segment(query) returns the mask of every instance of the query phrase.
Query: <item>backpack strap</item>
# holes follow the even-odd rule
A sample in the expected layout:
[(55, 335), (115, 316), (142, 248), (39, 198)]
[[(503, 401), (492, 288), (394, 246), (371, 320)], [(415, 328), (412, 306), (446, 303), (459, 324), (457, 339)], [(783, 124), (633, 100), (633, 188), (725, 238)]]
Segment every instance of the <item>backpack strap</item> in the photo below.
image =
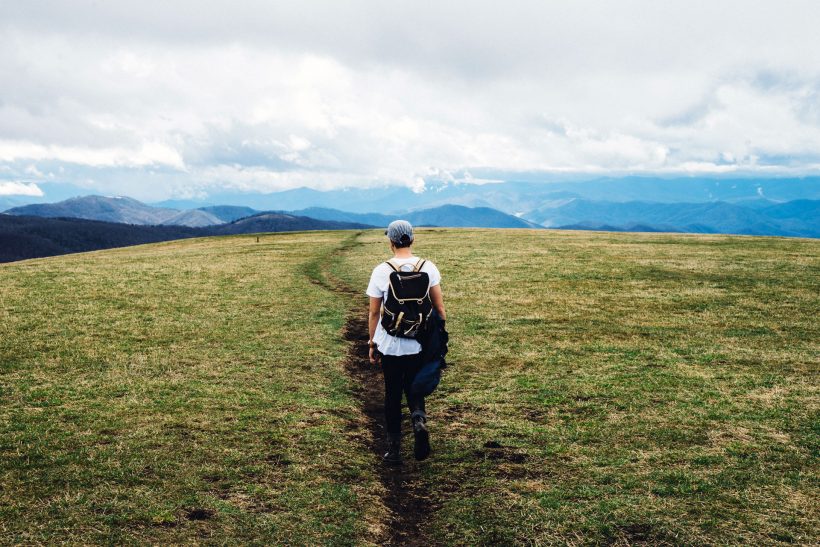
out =
[[(413, 272), (419, 272), (423, 266), (426, 262), (426, 259), (419, 258), (414, 266)], [(384, 262), (389, 265), (392, 270), (396, 272), (400, 272), (402, 267), (398, 267), (392, 263), (392, 259)]]

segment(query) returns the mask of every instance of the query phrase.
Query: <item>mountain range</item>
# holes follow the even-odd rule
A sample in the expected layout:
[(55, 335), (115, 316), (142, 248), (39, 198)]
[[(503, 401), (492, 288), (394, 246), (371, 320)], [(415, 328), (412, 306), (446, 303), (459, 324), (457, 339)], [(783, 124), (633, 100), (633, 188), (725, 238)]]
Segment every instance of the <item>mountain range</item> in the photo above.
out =
[[(196, 209), (181, 210), (165, 207), (156, 207), (125, 197), (86, 196), (73, 198), (52, 204), (32, 204), (8, 209), (5, 213), (11, 215), (23, 215), (56, 218), (78, 218), (139, 225), (178, 225), (192, 227), (214, 226), (237, 221), (264, 212), (242, 206), (207, 206)], [(471, 208), (453, 205), (445, 205), (439, 207), (408, 212), (405, 217), (414, 224), (423, 225), (462, 227), (539, 228), (536, 224), (491, 208)], [(277, 213), (325, 221), (354, 223), (361, 226), (386, 226), (395, 216), (373, 213), (350, 213), (333, 209), (313, 207), (296, 211), (273, 211)]]
[[(295, 210), (276, 209), (275, 213), (332, 222), (353, 223), (359, 226), (385, 226), (398, 216), (418, 225), (450, 227), (551, 228), (636, 231), (656, 231), (812, 237), (820, 237), (820, 199), (799, 199), (780, 202), (761, 196), (757, 190), (754, 197), (744, 197), (735, 201), (675, 202), (659, 202), (643, 200), (613, 201), (587, 199), (569, 192), (554, 192), (542, 195), (537, 207), (512, 214), (490, 207), (447, 204), (428, 208), (401, 210), (393, 213), (344, 211), (337, 208), (313, 206)], [(79, 218), (142, 225), (178, 225), (192, 227), (219, 226), (264, 213), (248, 206), (230, 205), (209, 205), (194, 209), (181, 210), (165, 206), (149, 205), (127, 197), (84, 196), (50, 204), (32, 204), (9, 209), (6, 214)], [(524, 205), (524, 196), (511, 193), (506, 199), (515, 199), (518, 205)], [(778, 195), (787, 195), (787, 191), (780, 187)], [(345, 192), (334, 191), (328, 193), (337, 196)], [(310, 189), (307, 194), (324, 194)], [(399, 195), (406, 190), (394, 189)], [(467, 195), (476, 189), (466, 189)], [(484, 193), (486, 197), (496, 194)]]
[[(543, 228), (533, 222), (486, 207), (468, 207), (456, 205), (443, 205), (434, 208), (398, 213), (402, 218), (418, 226), (459, 227), (523, 228)], [(398, 215), (389, 215), (377, 213), (351, 213), (329, 208), (312, 207), (291, 212), (293, 213), (323, 220), (338, 220), (352, 222), (360, 222), (376, 226), (386, 226), (392, 221), (396, 219)]]
[(151, 206), (134, 199), (126, 197), (108, 197), (92, 195), (72, 198), (55, 203), (31, 204), (12, 208), (6, 211), (7, 214), (35, 216), (55, 218), (73, 218), (139, 225), (178, 225), (196, 227), (218, 224), (225, 222), (207, 210), (194, 209), (181, 211), (176, 209)]
[(812, 237), (820, 237), (820, 200), (796, 200), (780, 204), (754, 202), (753, 206), (719, 202), (693, 203), (659, 203), (638, 201), (624, 202), (607, 202), (572, 199), (559, 204), (550, 204), (527, 213), (525, 217), (545, 227), (643, 231), (664, 231), (702, 233), (718, 233)]
[(390, 186), (375, 188), (350, 188), (322, 191), (306, 188), (300, 188), (264, 194), (256, 193), (217, 192), (204, 201), (176, 200), (162, 201), (153, 205), (181, 209), (191, 209), (214, 205), (230, 205), (249, 206), (259, 210), (301, 210), (311, 207), (330, 208), (357, 213), (377, 212), (389, 215), (445, 205), (460, 205), (470, 207), (487, 207), (518, 216), (541, 207), (546, 203), (570, 199), (613, 202), (641, 201), (663, 203), (696, 203), (721, 201), (745, 206), (749, 202), (780, 203), (799, 199), (820, 200), (820, 177), (784, 178), (717, 178), (701, 177), (667, 178), (644, 176), (633, 176), (579, 181), (544, 182), (523, 180), (481, 184), (457, 183), (442, 181), (428, 181), (421, 191), (402, 186)]

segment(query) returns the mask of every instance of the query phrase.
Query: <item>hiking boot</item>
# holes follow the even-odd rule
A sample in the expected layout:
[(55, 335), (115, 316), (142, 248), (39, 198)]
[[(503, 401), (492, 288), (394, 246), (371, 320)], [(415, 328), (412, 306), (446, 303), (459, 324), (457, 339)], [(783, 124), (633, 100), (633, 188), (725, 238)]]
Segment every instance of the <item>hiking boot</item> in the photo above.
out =
[(414, 444), (414, 456), (416, 460), (424, 460), (430, 455), (429, 433), (426, 424), (426, 419), (422, 416), (416, 416), (413, 420)]
[(388, 449), (383, 458), (384, 463), (388, 465), (400, 465), (402, 462), (400, 446), (400, 440), (388, 440)]

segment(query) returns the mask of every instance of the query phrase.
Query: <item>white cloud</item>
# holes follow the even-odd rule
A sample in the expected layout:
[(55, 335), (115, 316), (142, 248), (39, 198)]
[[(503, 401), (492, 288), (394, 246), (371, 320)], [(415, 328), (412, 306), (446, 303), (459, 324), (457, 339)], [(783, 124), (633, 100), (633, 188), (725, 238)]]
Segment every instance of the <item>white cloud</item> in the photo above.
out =
[(8, 5), (0, 29), (0, 80), (0, 174), (15, 181), (37, 172), (58, 172), (69, 183), (95, 179), (100, 189), (157, 198), (203, 192), (221, 186), (263, 191), (307, 185), (318, 188), (399, 183), (414, 187), (436, 173), (542, 171), (546, 173), (691, 172), (815, 172), (820, 161), (820, 49), (815, 46), (820, 3), (731, 0), (709, 4), (657, 1), (547, 3), (512, 1), (504, 5), (480, 1), (435, 3), (327, 2), (140, 2), (27, 1)]
[(41, 179), (45, 176), (36, 166), (37, 165), (32, 164), (25, 168), (24, 172), (28, 175)]
[(16, 195), (17, 196), (27, 196), (40, 197), (44, 195), (41, 189), (34, 183), (10, 182), (0, 182), (0, 196)]
[[(0, 141), (0, 161), (11, 162), (19, 160), (52, 160), (92, 167), (114, 166), (125, 167), (141, 167), (155, 165), (162, 165), (180, 169), (184, 168), (183, 160), (177, 151), (170, 147), (160, 143), (152, 142), (143, 143), (139, 148), (129, 149), (120, 147), (102, 148), (58, 146), (50, 145), (46, 146), (24, 141)], [(30, 173), (37, 167), (28, 166), (25, 170)]]

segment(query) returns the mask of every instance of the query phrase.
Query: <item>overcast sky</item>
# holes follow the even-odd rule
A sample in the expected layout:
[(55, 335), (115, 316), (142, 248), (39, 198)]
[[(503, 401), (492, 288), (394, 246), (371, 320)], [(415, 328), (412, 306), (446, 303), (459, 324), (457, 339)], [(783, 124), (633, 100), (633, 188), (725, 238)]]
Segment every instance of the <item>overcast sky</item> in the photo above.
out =
[(88, 1), (0, 1), (0, 195), (38, 193), (37, 182), (70, 182), (98, 193), (130, 195), (144, 200), (203, 196), (218, 189), (269, 191), (302, 186), (318, 188), (388, 184), (420, 185), (434, 178), (480, 181), (484, 172), (512, 179), (518, 171), (542, 171), (545, 178), (572, 173), (723, 173), (820, 174), (820, 1), (578, 1), (552, 2), (346, 1), (342, 2)]

